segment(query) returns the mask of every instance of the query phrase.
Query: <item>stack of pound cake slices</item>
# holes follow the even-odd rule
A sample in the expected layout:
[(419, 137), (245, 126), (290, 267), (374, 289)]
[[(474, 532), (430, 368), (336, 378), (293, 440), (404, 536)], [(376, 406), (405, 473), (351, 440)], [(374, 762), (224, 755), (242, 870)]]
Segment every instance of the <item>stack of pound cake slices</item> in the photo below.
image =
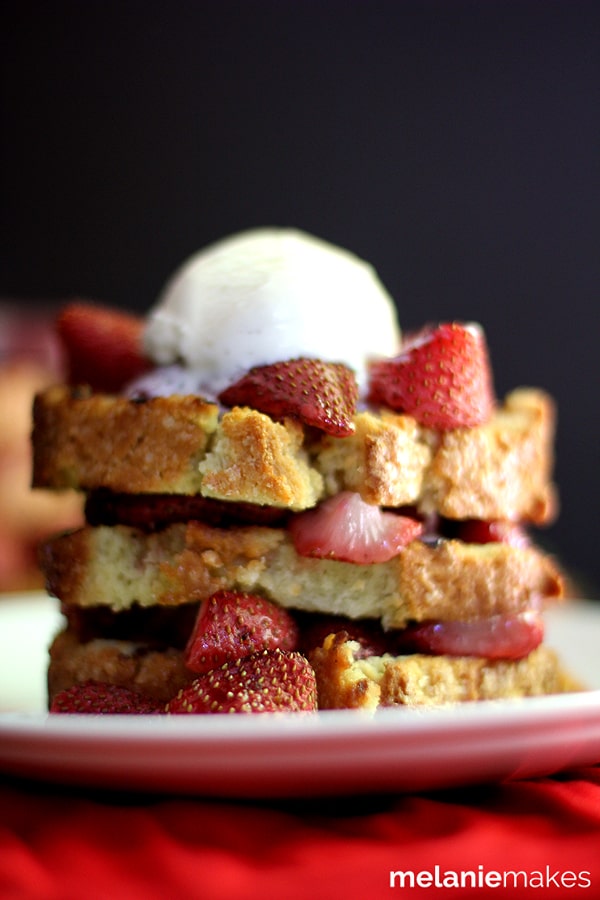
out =
[[(40, 554), (49, 592), (60, 599), (67, 623), (50, 650), (49, 696), (88, 679), (124, 685), (165, 702), (196, 676), (185, 665), (185, 648), (201, 605), (219, 590), (256, 593), (298, 614), (303, 647), (316, 672), (320, 708), (430, 704), (554, 693), (574, 686), (539, 635), (543, 606), (562, 595), (562, 578), (554, 561), (527, 538), (523, 526), (545, 524), (555, 515), (556, 498), (552, 478), (554, 415), (552, 399), (537, 389), (513, 391), (483, 425), (439, 431), (422, 425), (412, 416), (381, 408), (355, 412), (351, 434), (334, 437), (289, 417), (278, 420), (247, 406), (227, 409), (196, 396), (135, 398), (95, 392), (89, 387), (61, 385), (37, 395), (34, 406), (34, 486), (86, 492), (86, 526), (48, 541)], [(419, 534), (388, 559), (365, 563), (307, 554), (298, 542), (308, 515), (341, 496), (375, 510), (394, 511), (421, 524)]]
[[(237, 662), (258, 653), (288, 652), (314, 684), (320, 709), (433, 704), (554, 693), (574, 686), (544, 639), (543, 608), (563, 595), (562, 577), (554, 560), (533, 543), (528, 528), (550, 524), (558, 510), (552, 478), (555, 417), (552, 399), (540, 389), (522, 388), (497, 401), (483, 329), (471, 323), (442, 323), (402, 336), (393, 301), (370, 265), (344, 250), (293, 229), (266, 228), (231, 236), (201, 251), (177, 269), (146, 319), (76, 302), (68, 305), (56, 321), (67, 361), (67, 383), (52, 386), (35, 397), (33, 413), (33, 486), (85, 493), (85, 525), (48, 541), (40, 550), (48, 591), (60, 601), (66, 625), (50, 647), (49, 698), (91, 680), (131, 691), (166, 706), (201, 711), (190, 699), (200, 676), (224, 678), (236, 697), (247, 688)], [(265, 617), (280, 623), (268, 632)], [(170, 704), (181, 689), (185, 700)]]

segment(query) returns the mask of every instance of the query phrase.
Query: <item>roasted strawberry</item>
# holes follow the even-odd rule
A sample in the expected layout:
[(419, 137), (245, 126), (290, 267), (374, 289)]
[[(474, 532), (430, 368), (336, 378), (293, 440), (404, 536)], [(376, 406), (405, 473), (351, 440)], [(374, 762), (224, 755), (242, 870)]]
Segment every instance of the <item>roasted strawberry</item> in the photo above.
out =
[(75, 685), (56, 694), (53, 699), (50, 708), (50, 713), (91, 714), (156, 714), (163, 711), (163, 707), (153, 700), (125, 687), (97, 681), (89, 680)]
[(85, 302), (75, 301), (64, 307), (57, 319), (56, 329), (64, 347), (68, 380), (70, 384), (88, 384), (97, 392), (118, 393), (127, 383), (151, 368), (150, 362), (144, 358), (142, 347), (143, 319), (134, 315)]
[(263, 650), (295, 650), (297, 645), (298, 631), (295, 621), (286, 610), (259, 596), (230, 590), (222, 590), (212, 595), (202, 604), (184, 654), (185, 664), (192, 672), (203, 673), (220, 666), (229, 661), (244, 657)]
[(317, 707), (315, 675), (312, 668), (305, 657), (297, 652), (282, 651), (278, 649), (257, 653), (240, 660), (231, 661), (202, 675), (178, 693), (166, 706), (166, 712), (173, 714), (241, 713), (249, 713), (314, 711)]
[(531, 652), (543, 641), (544, 629), (541, 615), (533, 610), (515, 615), (497, 615), (486, 619), (466, 621), (423, 622), (410, 627), (399, 633), (395, 648), (396, 652), (413, 653), (441, 654), (455, 656), (476, 656), (491, 659), (521, 659)]
[(220, 394), (218, 399), (226, 406), (248, 406), (277, 419), (290, 417), (335, 436), (346, 436), (354, 432), (353, 418), (358, 396), (358, 387), (353, 371), (343, 364), (324, 362), (316, 359), (300, 358), (251, 369), (247, 374)]
[(297, 553), (304, 556), (332, 559), (360, 564), (368, 564), (386, 561), (397, 555), (404, 547), (422, 533), (422, 525), (417, 520), (391, 512), (384, 512), (379, 507), (366, 503), (357, 492), (344, 491), (322, 502), (318, 507), (298, 514), (291, 518), (288, 527)]
[(455, 323), (444, 323), (433, 329), (427, 328), (405, 343), (402, 353), (396, 358), (375, 361), (370, 368), (369, 402), (374, 405), (382, 405), (410, 415), (425, 426), (442, 430), (481, 425), (489, 419), (495, 403), (487, 348), (483, 332), (478, 326)]
[(530, 539), (523, 526), (517, 523), (504, 520), (494, 520), (490, 521), (478, 520), (466, 520), (459, 523), (456, 530), (456, 537), (467, 543), (485, 543), (496, 542), (505, 543), (517, 547), (525, 547), (530, 546)]

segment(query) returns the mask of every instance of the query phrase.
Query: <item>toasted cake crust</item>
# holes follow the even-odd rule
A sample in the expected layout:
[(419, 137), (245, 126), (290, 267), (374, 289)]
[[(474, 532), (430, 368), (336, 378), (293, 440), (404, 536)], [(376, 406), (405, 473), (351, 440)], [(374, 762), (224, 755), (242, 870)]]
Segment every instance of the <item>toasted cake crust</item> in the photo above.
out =
[(50, 659), (47, 676), (49, 704), (58, 692), (79, 683), (92, 680), (124, 686), (165, 703), (196, 676), (184, 666), (182, 651), (174, 648), (158, 649), (125, 641), (96, 639), (82, 644), (70, 630), (64, 630), (55, 637), (50, 648)]
[(316, 673), (320, 709), (360, 708), (373, 711), (379, 707), (400, 705), (417, 706), (434, 706), (467, 701), (514, 698), (565, 692), (579, 689), (579, 685), (561, 668), (554, 652), (543, 644), (525, 658), (517, 661), (491, 660), (478, 657), (456, 657), (415, 654), (397, 657), (387, 655), (358, 660), (354, 657), (359, 645), (348, 640), (345, 632), (328, 635), (321, 647), (311, 652), (309, 659)]
[(553, 464), (553, 441), (555, 429), (555, 409), (551, 397), (540, 391), (522, 388), (511, 392), (488, 424), (474, 429), (459, 429), (443, 433), (427, 472), (420, 507), (425, 511), (436, 511), (450, 519), (465, 519), (471, 517), (486, 520), (497, 518), (500, 508), (503, 518), (515, 521), (523, 518), (540, 525), (553, 519), (557, 511), (557, 495), (551, 480)]
[(195, 494), (230, 501), (277, 506), (294, 510), (314, 506), (322, 493), (322, 477), (309, 464), (302, 445), (303, 428), (289, 419), (280, 424), (252, 409), (234, 409), (219, 418), (219, 407), (194, 396), (157, 397), (141, 402), (124, 398), (92, 393), (88, 390), (56, 386), (36, 396), (33, 409), (33, 487), (72, 488), (84, 491), (103, 489), (125, 493), (150, 493)]
[(162, 486), (174, 493), (197, 493), (200, 489), (199, 461), (204, 457), (209, 438), (217, 426), (219, 408), (197, 397), (187, 396), (156, 398), (142, 402), (100, 394), (93, 394), (88, 390), (56, 386), (35, 397), (33, 409), (33, 487), (89, 489), (106, 485), (115, 491), (134, 493), (160, 491)]
[(345, 438), (322, 437), (290, 420), (279, 423), (251, 409), (236, 408), (219, 416), (218, 408), (195, 397), (157, 398), (140, 403), (125, 398), (77, 392), (65, 387), (55, 387), (37, 396), (34, 406), (34, 486), (137, 493), (197, 493), (212, 498), (302, 510), (314, 506), (322, 497), (344, 490), (357, 490), (368, 503), (393, 507), (413, 505), (425, 513), (437, 512), (449, 518), (526, 520), (542, 525), (556, 514), (556, 493), (552, 482), (554, 411), (551, 399), (541, 391), (526, 388), (511, 393), (485, 426), (435, 433), (419, 426), (410, 416), (362, 411), (355, 416), (355, 434)]
[(301, 425), (288, 419), (281, 423), (274, 422), (268, 416), (250, 409), (237, 407), (224, 415), (208, 452), (198, 468), (202, 478), (201, 492), (204, 496), (222, 500), (260, 504), (295, 510), (314, 506), (323, 492), (322, 476), (309, 465), (307, 455), (303, 447), (303, 430)]
[(380, 415), (369, 412), (358, 413), (355, 417), (355, 433), (343, 440), (324, 436), (311, 447), (313, 463), (324, 478), (326, 494), (331, 495), (346, 489), (359, 492), (365, 501), (374, 505), (393, 507), (419, 504), (423, 491), (427, 471), (432, 461), (433, 453), (415, 419), (409, 416), (392, 414), (384, 411)]
[(65, 603), (78, 606), (108, 606), (117, 612), (134, 606), (175, 605), (201, 600), (224, 588), (258, 592), (287, 608), (344, 615), (350, 618), (380, 618), (385, 628), (398, 628), (413, 620), (482, 618), (499, 613), (514, 613), (540, 604), (542, 598), (562, 595), (562, 580), (552, 560), (534, 548), (520, 548), (498, 543), (480, 545), (451, 540), (430, 547), (416, 540), (388, 562), (360, 566), (351, 563), (298, 556), (286, 529), (254, 526), (218, 528), (200, 522), (177, 523), (152, 534), (125, 525), (88, 527), (48, 540), (42, 551), (42, 565), (49, 591)]

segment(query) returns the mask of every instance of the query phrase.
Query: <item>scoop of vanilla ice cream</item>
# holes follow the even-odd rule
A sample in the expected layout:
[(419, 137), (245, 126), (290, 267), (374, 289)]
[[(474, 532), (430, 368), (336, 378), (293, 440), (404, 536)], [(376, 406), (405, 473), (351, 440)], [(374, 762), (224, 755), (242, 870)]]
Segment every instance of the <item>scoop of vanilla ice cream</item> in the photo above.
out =
[(144, 350), (159, 366), (181, 365), (187, 372), (181, 378), (207, 396), (215, 396), (254, 367), (303, 356), (344, 363), (355, 371), (360, 387), (365, 385), (367, 360), (397, 354), (401, 335), (393, 303), (371, 266), (349, 252), (300, 231), (291, 229), (264, 228), (233, 235), (203, 249), (184, 263), (166, 285), (148, 319), (144, 336)]

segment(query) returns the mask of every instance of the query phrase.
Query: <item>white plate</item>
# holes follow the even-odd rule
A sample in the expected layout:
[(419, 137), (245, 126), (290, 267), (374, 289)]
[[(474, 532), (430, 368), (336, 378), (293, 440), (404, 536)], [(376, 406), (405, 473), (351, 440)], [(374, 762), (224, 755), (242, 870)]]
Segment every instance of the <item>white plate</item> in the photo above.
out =
[(559, 650), (571, 671), (591, 688), (588, 692), (523, 700), (465, 704), (438, 710), (387, 709), (372, 717), (354, 711), (324, 712), (317, 715), (180, 717), (55, 717), (45, 715), (45, 678), (47, 646), (60, 621), (55, 602), (40, 593), (0, 597), (0, 770), (6, 773), (89, 786), (242, 797), (295, 796), (390, 790), (411, 791), (550, 774), (566, 768), (600, 763), (600, 663), (596, 652), (600, 641), (600, 607), (590, 603), (571, 604), (549, 614), (547, 640)]

